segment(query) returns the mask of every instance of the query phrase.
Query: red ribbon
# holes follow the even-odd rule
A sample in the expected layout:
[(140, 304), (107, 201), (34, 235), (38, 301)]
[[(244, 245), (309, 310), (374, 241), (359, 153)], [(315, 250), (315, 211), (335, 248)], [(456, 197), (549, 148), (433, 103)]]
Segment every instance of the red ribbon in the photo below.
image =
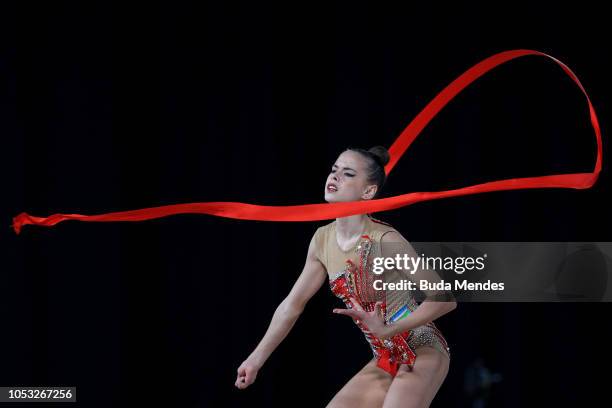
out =
[(512, 50), (496, 54), (475, 65), (452, 82), (431, 101), (408, 125), (389, 149), (390, 159), (384, 170), (387, 176), (406, 150), (424, 128), (450, 100), (478, 78), (494, 68), (513, 59), (530, 55), (544, 56), (556, 62), (569, 75), (582, 91), (586, 98), (589, 107), (590, 117), (597, 141), (597, 158), (593, 173), (576, 173), (507, 179), (483, 183), (456, 189), (432, 192), (416, 192), (385, 198), (350, 202), (313, 204), (286, 206), (266, 206), (235, 202), (213, 202), (178, 204), (95, 215), (65, 214), (56, 214), (46, 217), (36, 217), (23, 212), (13, 218), (13, 228), (18, 235), (23, 225), (30, 224), (45, 226), (52, 226), (64, 220), (73, 220), (98, 222), (115, 221), (140, 221), (183, 213), (197, 213), (237, 219), (269, 221), (314, 221), (331, 219), (345, 216), (389, 210), (407, 206), (418, 202), (449, 197), (504, 190), (536, 188), (565, 188), (584, 189), (592, 187), (601, 172), (602, 153), (601, 131), (595, 111), (587, 94), (577, 77), (566, 65), (553, 57), (541, 52), (530, 50)]

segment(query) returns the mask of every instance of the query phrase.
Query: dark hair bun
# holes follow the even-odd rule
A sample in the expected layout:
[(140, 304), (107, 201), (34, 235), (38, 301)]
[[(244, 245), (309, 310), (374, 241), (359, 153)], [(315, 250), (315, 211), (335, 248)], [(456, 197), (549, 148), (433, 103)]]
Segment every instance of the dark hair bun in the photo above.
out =
[(367, 150), (377, 159), (377, 160), (381, 165), (383, 168), (388, 163), (390, 159), (390, 155), (387, 149), (383, 146), (378, 145), (373, 147)]

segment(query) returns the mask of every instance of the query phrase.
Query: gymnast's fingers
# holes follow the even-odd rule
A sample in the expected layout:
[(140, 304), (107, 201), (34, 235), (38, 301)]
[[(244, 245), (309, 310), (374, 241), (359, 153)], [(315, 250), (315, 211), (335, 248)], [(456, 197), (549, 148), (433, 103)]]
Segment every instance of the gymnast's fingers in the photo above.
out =
[(361, 312), (351, 309), (334, 309), (333, 312), (339, 314), (347, 315), (352, 317), (356, 319), (359, 319), (361, 316)]
[(235, 384), (236, 387), (240, 389), (244, 389), (254, 382), (257, 374), (257, 370), (256, 370), (251, 367), (247, 365), (243, 365), (237, 369), (237, 378)]
[(383, 302), (379, 301), (375, 303), (374, 310), (376, 315), (381, 318), (384, 318), (382, 310), (382, 303)]
[(360, 305), (355, 298), (351, 297), (349, 297), (353, 305), (354, 310), (363, 311), (363, 309)]

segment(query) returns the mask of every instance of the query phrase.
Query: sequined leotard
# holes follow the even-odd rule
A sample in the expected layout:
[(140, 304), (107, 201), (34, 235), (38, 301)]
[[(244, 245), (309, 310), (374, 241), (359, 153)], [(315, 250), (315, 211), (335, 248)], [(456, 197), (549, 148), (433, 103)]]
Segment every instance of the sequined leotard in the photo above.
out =
[[(336, 220), (318, 228), (314, 235), (316, 255), (328, 271), (330, 287), (333, 293), (343, 301), (348, 309), (354, 307), (349, 297), (356, 299), (364, 310), (372, 311), (375, 301), (381, 300), (383, 313), (386, 323), (395, 322), (403, 318), (419, 306), (409, 292), (385, 291), (375, 291), (372, 287), (373, 275), (371, 269), (371, 257), (381, 255), (377, 251), (382, 235), (390, 231), (397, 231), (389, 224), (374, 218), (368, 214), (364, 231), (356, 245), (352, 249), (345, 251), (338, 246), (336, 235)], [(433, 322), (399, 334), (383, 341), (370, 333), (365, 325), (358, 320), (353, 320), (363, 332), (370, 345), (378, 366), (395, 377), (400, 364), (407, 364), (411, 370), (416, 359), (415, 349), (424, 345), (430, 346), (450, 357), (450, 349), (442, 334)]]

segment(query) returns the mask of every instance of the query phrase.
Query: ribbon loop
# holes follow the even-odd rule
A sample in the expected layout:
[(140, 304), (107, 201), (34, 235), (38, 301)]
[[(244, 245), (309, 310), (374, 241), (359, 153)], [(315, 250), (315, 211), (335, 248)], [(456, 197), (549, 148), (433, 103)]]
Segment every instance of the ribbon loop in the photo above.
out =
[(288, 206), (266, 206), (235, 202), (214, 202), (179, 204), (94, 215), (68, 214), (56, 214), (46, 217), (36, 217), (23, 212), (13, 218), (12, 227), (17, 235), (24, 225), (30, 224), (50, 227), (68, 219), (83, 221), (103, 222), (108, 221), (141, 221), (184, 213), (196, 213), (238, 219), (268, 221), (318, 221), (353, 215), (390, 210), (410, 205), (418, 202), (457, 196), (504, 190), (539, 188), (564, 188), (585, 189), (593, 186), (599, 175), (602, 165), (602, 147), (600, 126), (593, 106), (584, 88), (576, 76), (566, 65), (555, 58), (539, 51), (518, 49), (502, 52), (487, 58), (469, 69), (452, 82), (433, 99), (407, 126), (389, 149), (390, 160), (385, 167), (385, 173), (388, 175), (411, 144), (428, 123), (438, 114), (441, 109), (459, 93), (477, 79), (492, 69), (513, 59), (530, 55), (547, 57), (557, 63), (572, 79), (585, 95), (589, 109), (590, 120), (596, 137), (597, 147), (597, 155), (594, 171), (590, 173), (559, 174), (535, 177), (515, 178), (488, 182), (451, 190), (431, 192), (416, 192), (385, 198), (350, 202), (311, 204)]

